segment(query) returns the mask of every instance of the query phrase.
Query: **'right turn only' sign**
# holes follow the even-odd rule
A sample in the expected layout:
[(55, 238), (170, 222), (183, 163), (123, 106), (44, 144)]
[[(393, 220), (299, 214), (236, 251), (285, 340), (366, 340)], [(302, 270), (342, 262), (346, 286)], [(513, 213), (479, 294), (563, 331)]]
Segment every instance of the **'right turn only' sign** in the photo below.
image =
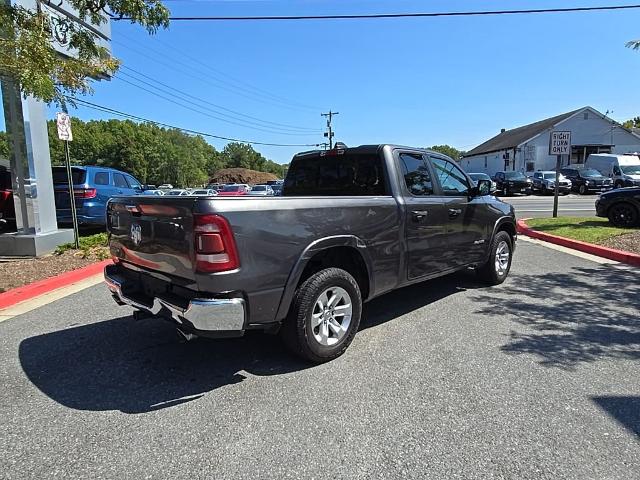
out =
[(571, 131), (551, 131), (549, 154), (554, 156), (561, 155), (571, 155)]

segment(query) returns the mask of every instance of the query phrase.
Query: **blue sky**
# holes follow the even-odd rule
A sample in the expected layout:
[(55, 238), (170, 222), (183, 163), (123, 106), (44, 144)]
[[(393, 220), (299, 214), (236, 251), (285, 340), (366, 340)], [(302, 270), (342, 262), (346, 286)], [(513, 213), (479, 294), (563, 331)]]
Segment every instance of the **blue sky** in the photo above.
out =
[[(196, 97), (188, 99), (213, 116), (214, 105), (267, 121), (321, 131), (325, 125), (320, 113), (329, 109), (341, 112), (334, 122), (337, 139), (350, 145), (387, 142), (421, 146), (445, 144), (468, 150), (501, 131), (590, 104), (601, 111), (612, 110), (614, 118), (621, 121), (640, 114), (640, 54), (624, 47), (626, 41), (640, 37), (640, 10), (635, 11), (486, 17), (278, 22), (173, 22), (169, 29), (150, 37), (141, 28), (117, 21), (112, 25), (113, 52), (127, 67)], [(483, 1), (461, 0), (435, 1), (400, 0), (183, 0), (166, 2), (174, 15), (261, 15), (441, 11), (609, 5), (628, 3), (621, 0), (537, 0)], [(221, 121), (183, 108), (124, 82), (137, 74), (123, 68), (122, 80), (95, 83), (95, 93), (88, 101), (170, 124), (229, 137), (280, 143), (322, 143), (322, 134), (288, 135), (277, 125), (278, 132), (257, 130)], [(255, 147), (269, 158), (284, 164), (300, 147)], [(82, 118), (109, 118), (104, 114), (81, 107), (72, 113)], [(211, 141), (220, 150), (225, 142)]]

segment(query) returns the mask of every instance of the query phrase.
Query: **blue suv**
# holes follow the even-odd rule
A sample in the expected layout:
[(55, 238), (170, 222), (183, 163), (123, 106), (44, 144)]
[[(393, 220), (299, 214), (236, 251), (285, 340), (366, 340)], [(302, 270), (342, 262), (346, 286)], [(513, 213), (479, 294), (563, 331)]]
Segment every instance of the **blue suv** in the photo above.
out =
[[(142, 185), (131, 175), (108, 167), (88, 166), (73, 166), (72, 171), (72, 176), (77, 214), (79, 224), (85, 226), (106, 225), (106, 205), (109, 198), (118, 195), (139, 195), (143, 193)], [(70, 224), (72, 221), (66, 167), (62, 166), (56, 166), (52, 168), (57, 220), (59, 224)]]

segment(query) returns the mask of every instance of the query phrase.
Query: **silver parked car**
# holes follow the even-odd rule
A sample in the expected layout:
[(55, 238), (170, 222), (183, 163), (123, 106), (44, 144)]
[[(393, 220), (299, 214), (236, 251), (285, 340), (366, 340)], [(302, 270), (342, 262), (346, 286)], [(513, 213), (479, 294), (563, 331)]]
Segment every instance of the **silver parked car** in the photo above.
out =
[[(531, 188), (533, 192), (538, 191), (542, 193), (542, 194), (553, 193), (555, 189), (556, 171), (536, 171), (533, 176), (533, 182)], [(569, 194), (572, 187), (572, 182), (560, 173), (558, 189), (561, 194)]]
[(195, 189), (190, 192), (190, 195), (195, 196), (217, 196), (218, 194), (217, 190), (213, 189)]
[(253, 196), (273, 196), (274, 192), (271, 186), (267, 185), (256, 185), (251, 188), (251, 189), (248, 194), (248, 195)]

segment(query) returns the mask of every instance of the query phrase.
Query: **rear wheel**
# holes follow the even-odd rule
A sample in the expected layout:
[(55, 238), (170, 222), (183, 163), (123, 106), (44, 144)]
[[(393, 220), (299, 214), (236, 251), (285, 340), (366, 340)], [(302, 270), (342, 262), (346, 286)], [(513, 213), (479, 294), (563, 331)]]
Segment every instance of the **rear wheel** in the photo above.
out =
[(513, 244), (511, 236), (506, 231), (500, 231), (495, 236), (492, 243), (489, 259), (484, 265), (476, 269), (479, 278), (483, 281), (491, 285), (497, 285), (503, 283), (506, 279), (510, 270), (512, 260)]
[(621, 202), (610, 207), (608, 214), (609, 221), (614, 225), (618, 227), (624, 227), (622, 228), (637, 226), (639, 222), (640, 215), (637, 209), (631, 203)]
[(320, 363), (332, 360), (343, 354), (353, 339), (359, 327), (362, 308), (361, 292), (355, 279), (346, 271), (336, 268), (328, 268), (313, 275), (298, 288), (291, 308), (281, 331), (282, 338), (291, 351), (305, 359), (316, 363)]

